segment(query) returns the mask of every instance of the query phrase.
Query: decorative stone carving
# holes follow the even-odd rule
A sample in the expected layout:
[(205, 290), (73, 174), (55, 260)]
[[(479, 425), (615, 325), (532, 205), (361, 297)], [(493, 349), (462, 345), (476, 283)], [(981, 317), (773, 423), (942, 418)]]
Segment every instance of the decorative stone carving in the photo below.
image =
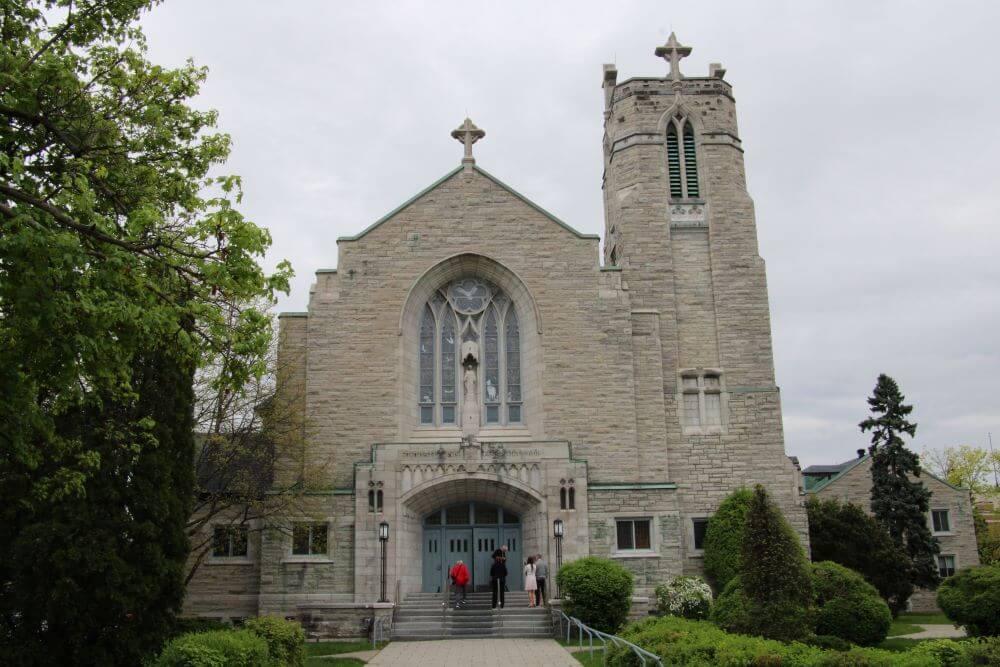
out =
[(707, 221), (705, 205), (700, 203), (679, 203), (670, 205), (670, 222), (672, 227), (707, 227)]

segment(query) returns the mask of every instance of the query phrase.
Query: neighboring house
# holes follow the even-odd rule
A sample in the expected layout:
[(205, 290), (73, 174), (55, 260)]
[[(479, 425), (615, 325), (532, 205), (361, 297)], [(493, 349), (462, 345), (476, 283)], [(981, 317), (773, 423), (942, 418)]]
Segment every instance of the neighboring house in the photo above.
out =
[[(979, 561), (973, 518), (971, 492), (967, 489), (954, 486), (924, 470), (919, 479), (932, 494), (927, 520), (933, 534), (940, 543), (938, 566), (941, 577), (949, 576), (960, 568), (978, 565)], [(860, 449), (857, 458), (838, 464), (809, 466), (803, 470), (805, 491), (822, 499), (835, 499), (855, 503), (870, 511), (871, 488), (871, 458)], [(937, 611), (934, 591), (919, 589), (910, 600), (913, 611)]]

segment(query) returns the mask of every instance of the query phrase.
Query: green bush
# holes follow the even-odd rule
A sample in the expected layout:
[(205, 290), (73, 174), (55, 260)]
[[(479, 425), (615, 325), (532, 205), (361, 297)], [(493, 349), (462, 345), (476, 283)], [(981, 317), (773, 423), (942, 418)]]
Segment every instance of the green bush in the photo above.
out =
[(604, 632), (614, 633), (625, 623), (630, 607), (634, 583), (632, 574), (614, 561), (597, 557), (585, 557), (563, 565), (557, 575), (558, 587), (565, 599), (565, 613), (579, 619), (584, 623)]
[(813, 495), (806, 504), (808, 515), (811, 553), (814, 561), (832, 561), (858, 572), (877, 589), (879, 593), (887, 602), (894, 616), (904, 609), (914, 590), (913, 584), (909, 580), (910, 561), (903, 547), (895, 543), (883, 526), (867, 513), (863, 507), (850, 503), (841, 503), (835, 499), (820, 501)]
[(712, 593), (710, 588), (704, 580), (696, 576), (678, 576), (666, 583), (658, 585), (655, 590), (659, 610), (663, 613), (691, 619), (704, 619), (708, 617), (712, 603)]
[(852, 643), (837, 636), (830, 635), (812, 635), (803, 641), (810, 646), (838, 651), (850, 651), (852, 647)]
[(966, 642), (962, 642), (962, 646), (973, 665), (1000, 665), (1000, 637), (986, 637)]
[[(668, 616), (648, 619), (627, 626), (620, 634), (624, 639), (664, 658), (668, 665), (707, 667), (718, 665), (738, 667), (940, 667), (940, 662), (933, 656), (916, 654), (911, 652), (897, 653), (876, 649), (855, 647), (847, 651), (831, 651), (797, 642), (784, 643), (780, 641), (727, 633), (707, 622)], [(635, 667), (642, 664), (626, 646), (616, 646), (608, 649), (608, 665), (615, 667)]]
[(269, 667), (273, 665), (266, 640), (247, 630), (221, 630), (183, 635), (168, 642), (158, 659), (153, 663), (154, 667)]
[(742, 590), (742, 583), (738, 576), (729, 581), (724, 590), (715, 600), (710, 613), (710, 618), (713, 623), (724, 630), (735, 633), (749, 633), (751, 629), (747, 602)]
[(815, 598), (814, 628), (817, 635), (832, 635), (862, 646), (875, 646), (886, 638), (892, 619), (889, 607), (872, 585), (865, 581), (860, 574), (833, 562), (822, 562), (812, 564), (812, 579)]
[(298, 622), (272, 616), (263, 616), (255, 618), (248, 619), (245, 624), (246, 629), (265, 639), (268, 645), (270, 655), (276, 663), (285, 667), (303, 667), (305, 659), (305, 632)]
[(742, 488), (730, 494), (720, 505), (708, 522), (704, 540), (704, 570), (707, 579), (717, 594), (724, 590), (729, 581), (739, 574), (740, 559), (746, 518), (752, 496), (750, 489)]
[(204, 617), (175, 618), (172, 638), (186, 634), (203, 632), (215, 630), (226, 630), (232, 627), (222, 619)]
[(993, 636), (1000, 635), (1000, 565), (991, 565), (963, 569), (943, 581), (937, 591), (937, 602), (948, 618), (957, 625), (964, 626), (970, 636)]
[(974, 663), (964, 644), (948, 639), (921, 641), (909, 651), (915, 655), (928, 656), (936, 659), (942, 667), (970, 667), (975, 664), (998, 664), (993, 662), (986, 662)]
[(747, 514), (741, 557), (740, 577), (749, 612), (749, 621), (752, 634), (785, 641), (803, 639), (811, 634), (809, 611), (813, 601), (811, 571), (799, 538), (786, 521), (778, 508), (770, 499), (764, 487), (757, 484)]

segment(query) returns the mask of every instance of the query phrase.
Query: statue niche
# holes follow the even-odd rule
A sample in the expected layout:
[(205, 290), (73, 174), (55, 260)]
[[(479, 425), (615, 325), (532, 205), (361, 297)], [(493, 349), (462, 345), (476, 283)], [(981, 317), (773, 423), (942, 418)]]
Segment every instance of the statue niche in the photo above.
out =
[(477, 390), (479, 358), (479, 346), (477, 342), (469, 340), (462, 343), (461, 350), (461, 362), (463, 370), (463, 397), (461, 413), (462, 438), (471, 442), (476, 440), (480, 427), (480, 415), (479, 394)]

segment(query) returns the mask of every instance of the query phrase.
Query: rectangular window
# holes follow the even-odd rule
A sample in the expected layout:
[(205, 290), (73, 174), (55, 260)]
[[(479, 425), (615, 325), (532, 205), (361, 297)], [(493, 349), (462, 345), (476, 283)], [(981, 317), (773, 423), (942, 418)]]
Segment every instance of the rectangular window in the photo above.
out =
[(700, 414), (699, 395), (695, 393), (687, 393), (683, 395), (684, 401), (684, 411), (685, 423), (689, 426), (695, 427), (700, 426)]
[(695, 550), (704, 550), (704, 541), (709, 519), (705, 518), (692, 518), (693, 530), (693, 545)]
[(724, 423), (721, 376), (717, 370), (688, 369), (682, 372), (680, 380), (682, 423), (686, 428), (695, 429), (704, 433), (704, 429), (711, 433), (719, 432)]
[(489, 424), (494, 424), (499, 423), (499, 405), (486, 405), (486, 422)]
[(647, 519), (620, 519), (616, 521), (617, 551), (651, 550), (651, 521)]
[(433, 424), (433, 405), (420, 405), (421, 424)]
[(517, 423), (521, 422), (521, 405), (508, 405), (508, 421), (511, 423)]
[(292, 554), (297, 555), (327, 555), (328, 531), (327, 523), (294, 523), (293, 527), (292, 542)]
[(934, 533), (946, 533), (950, 532), (950, 524), (949, 511), (946, 509), (932, 510), (932, 524)]
[(721, 395), (717, 393), (705, 393), (705, 422), (707, 426), (717, 426), (721, 425)]
[(442, 423), (449, 424), (455, 424), (455, 405), (442, 405)]
[(950, 577), (955, 574), (955, 555), (938, 555), (938, 561), (939, 573), (942, 578)]
[(213, 548), (212, 555), (217, 558), (236, 557), (247, 557), (248, 551), (247, 526), (216, 526), (213, 532)]

